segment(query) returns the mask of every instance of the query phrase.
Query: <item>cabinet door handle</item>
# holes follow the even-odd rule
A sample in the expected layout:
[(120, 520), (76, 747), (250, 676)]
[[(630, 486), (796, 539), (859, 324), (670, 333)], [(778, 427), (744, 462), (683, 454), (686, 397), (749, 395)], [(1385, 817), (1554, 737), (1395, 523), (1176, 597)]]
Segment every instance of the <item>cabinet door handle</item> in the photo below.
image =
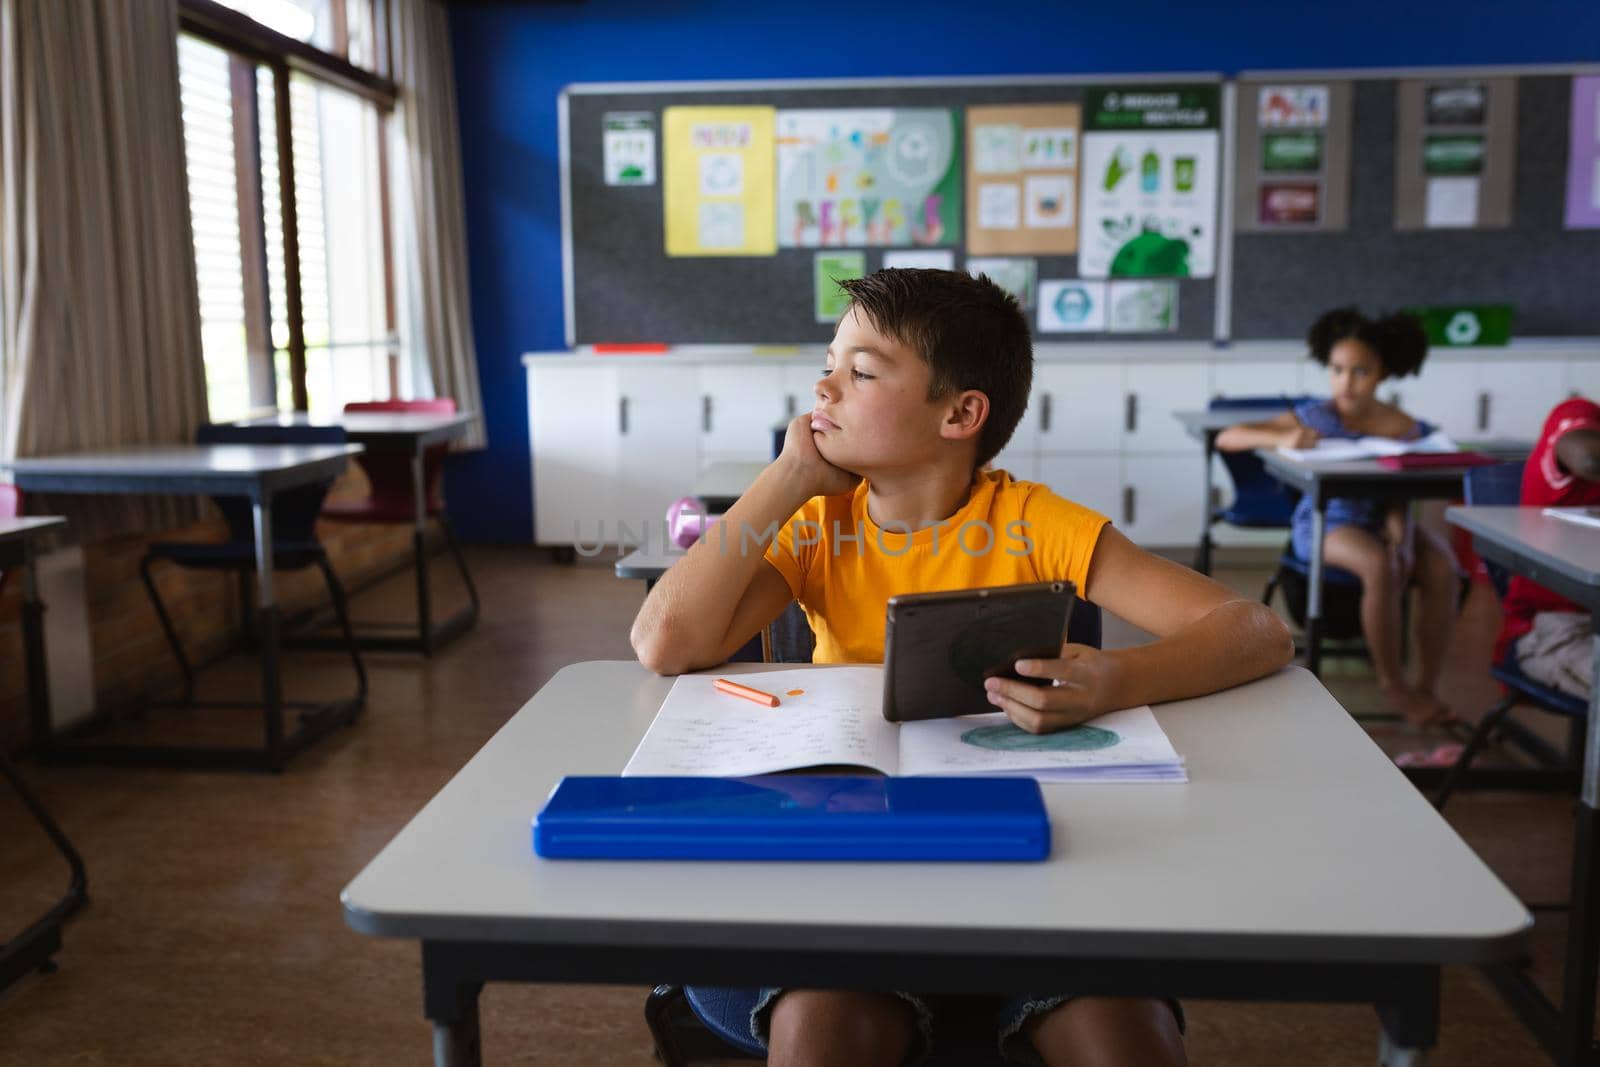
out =
[(1128, 433), (1136, 433), (1138, 420), (1138, 398), (1136, 393), (1130, 392), (1125, 397), (1125, 428)]
[(1134, 524), (1136, 515), (1136, 486), (1125, 486), (1123, 492), (1123, 499), (1122, 504), (1124, 525), (1130, 527)]
[(1046, 433), (1050, 432), (1052, 417), (1052, 401), (1050, 393), (1045, 392), (1040, 394), (1040, 433)]
[(628, 414), (629, 402), (627, 396), (619, 397), (619, 431), (621, 435), (627, 435), (629, 432), (629, 421)]
[(1490, 411), (1490, 394), (1487, 390), (1479, 392), (1478, 399), (1477, 428), (1480, 432), (1488, 430)]
[(797, 404), (796, 397), (792, 394), (787, 394), (785, 398), (785, 406), (786, 418), (793, 419), (797, 413)]
[(704, 395), (702, 399), (702, 431), (707, 434), (712, 433), (712, 413), (713, 401), (711, 395)]

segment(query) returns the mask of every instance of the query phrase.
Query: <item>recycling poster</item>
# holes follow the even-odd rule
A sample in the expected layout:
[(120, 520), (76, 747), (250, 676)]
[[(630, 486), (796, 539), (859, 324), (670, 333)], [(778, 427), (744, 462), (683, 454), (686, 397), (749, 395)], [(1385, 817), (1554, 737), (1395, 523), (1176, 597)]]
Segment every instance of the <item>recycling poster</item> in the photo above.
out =
[(1218, 86), (1131, 85), (1088, 89), (1086, 100), (1080, 190), (1079, 274), (1084, 277), (1210, 277), (1214, 273), (1220, 164)]

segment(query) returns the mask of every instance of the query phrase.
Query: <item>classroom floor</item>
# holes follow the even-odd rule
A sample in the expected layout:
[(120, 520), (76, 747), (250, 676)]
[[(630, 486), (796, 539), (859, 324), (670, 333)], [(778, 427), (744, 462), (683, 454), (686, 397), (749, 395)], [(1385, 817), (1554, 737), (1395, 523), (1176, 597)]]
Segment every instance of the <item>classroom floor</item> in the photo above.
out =
[[(484, 602), (480, 625), (429, 661), (413, 655), (368, 655), (372, 686), (367, 712), (359, 724), (298, 757), (283, 775), (23, 767), (88, 862), (92, 903), (67, 926), (57, 973), (28, 979), (0, 995), (0, 1064), (421, 1064), (431, 1061), (431, 1038), (421, 1012), (420, 970), (416, 943), (373, 940), (346, 929), (338, 903), (339, 890), (541, 684), (568, 662), (631, 657), (625, 631), (643, 595), (643, 583), (613, 578), (608, 561), (559, 566), (531, 549), (485, 548), (469, 552)], [(482, 1000), (483, 1043), (489, 1065), (652, 1063), (640, 988), (496, 986), (487, 987)], [(1375, 1015), (1366, 1007), (1240, 1004), (1188, 1002), (1190, 1062), (1237, 1066), (1372, 1063), (1378, 1038)], [(1531, 901), (1560, 901), (1566, 896), (1571, 799), (1562, 796), (1484, 793), (1458, 796), (1448, 818), (1512, 889)], [(1441, 1039), (1433, 1063), (1499, 1067), (1546, 1062), (1485, 979), (1469, 969), (1445, 971)], [(0, 936), (9, 936), (59, 893), (65, 871), (7, 791), (0, 803)], [(1494, 601), (1480, 585), (1469, 598), (1452, 642), (1445, 698), (1474, 715), (1496, 695), (1484, 668), (1497, 621)], [(336, 694), (348, 686), (348, 666), (333, 655), (291, 652), (287, 694)], [(356, 618), (400, 617), (412, 605), (408, 572), (356, 597)], [(1359, 665), (1334, 665), (1325, 680), (1355, 714), (1377, 709), (1369, 671)], [(1564, 918), (1542, 913), (1536, 940), (1536, 975), (1556, 985)], [(247, 661), (226, 662), (203, 681), (215, 692), (255, 681)], [(1223, 566), (1218, 577), (1257, 595), (1267, 572), (1257, 565)], [(1376, 738), (1391, 751), (1440, 743), (1379, 724)], [(1108, 645), (1138, 639), (1112, 626)], [(438, 597), (447, 611), (457, 603), (453, 585)]]

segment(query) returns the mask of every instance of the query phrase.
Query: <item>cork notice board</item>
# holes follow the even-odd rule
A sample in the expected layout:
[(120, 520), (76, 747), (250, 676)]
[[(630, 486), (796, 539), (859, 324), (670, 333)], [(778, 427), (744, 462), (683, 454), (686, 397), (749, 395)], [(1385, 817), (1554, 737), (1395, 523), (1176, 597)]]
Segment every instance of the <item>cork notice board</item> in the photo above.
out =
[(1079, 244), (1077, 211), (1081, 125), (1081, 106), (1073, 103), (1006, 106), (976, 106), (967, 108), (967, 231), (969, 252), (980, 255), (1002, 254), (1075, 255)]

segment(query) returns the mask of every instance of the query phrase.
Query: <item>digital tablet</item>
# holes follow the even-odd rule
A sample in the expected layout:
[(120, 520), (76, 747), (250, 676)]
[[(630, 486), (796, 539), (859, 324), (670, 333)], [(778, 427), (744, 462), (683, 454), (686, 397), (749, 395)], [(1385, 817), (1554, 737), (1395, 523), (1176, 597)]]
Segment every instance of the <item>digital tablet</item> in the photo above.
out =
[(883, 716), (890, 721), (899, 722), (993, 712), (995, 708), (987, 699), (983, 681), (994, 675), (1043, 686), (1048, 680), (1020, 677), (1013, 665), (1020, 658), (1058, 658), (1064, 641), (1076, 590), (1071, 582), (1059, 581), (890, 597), (886, 612)]

